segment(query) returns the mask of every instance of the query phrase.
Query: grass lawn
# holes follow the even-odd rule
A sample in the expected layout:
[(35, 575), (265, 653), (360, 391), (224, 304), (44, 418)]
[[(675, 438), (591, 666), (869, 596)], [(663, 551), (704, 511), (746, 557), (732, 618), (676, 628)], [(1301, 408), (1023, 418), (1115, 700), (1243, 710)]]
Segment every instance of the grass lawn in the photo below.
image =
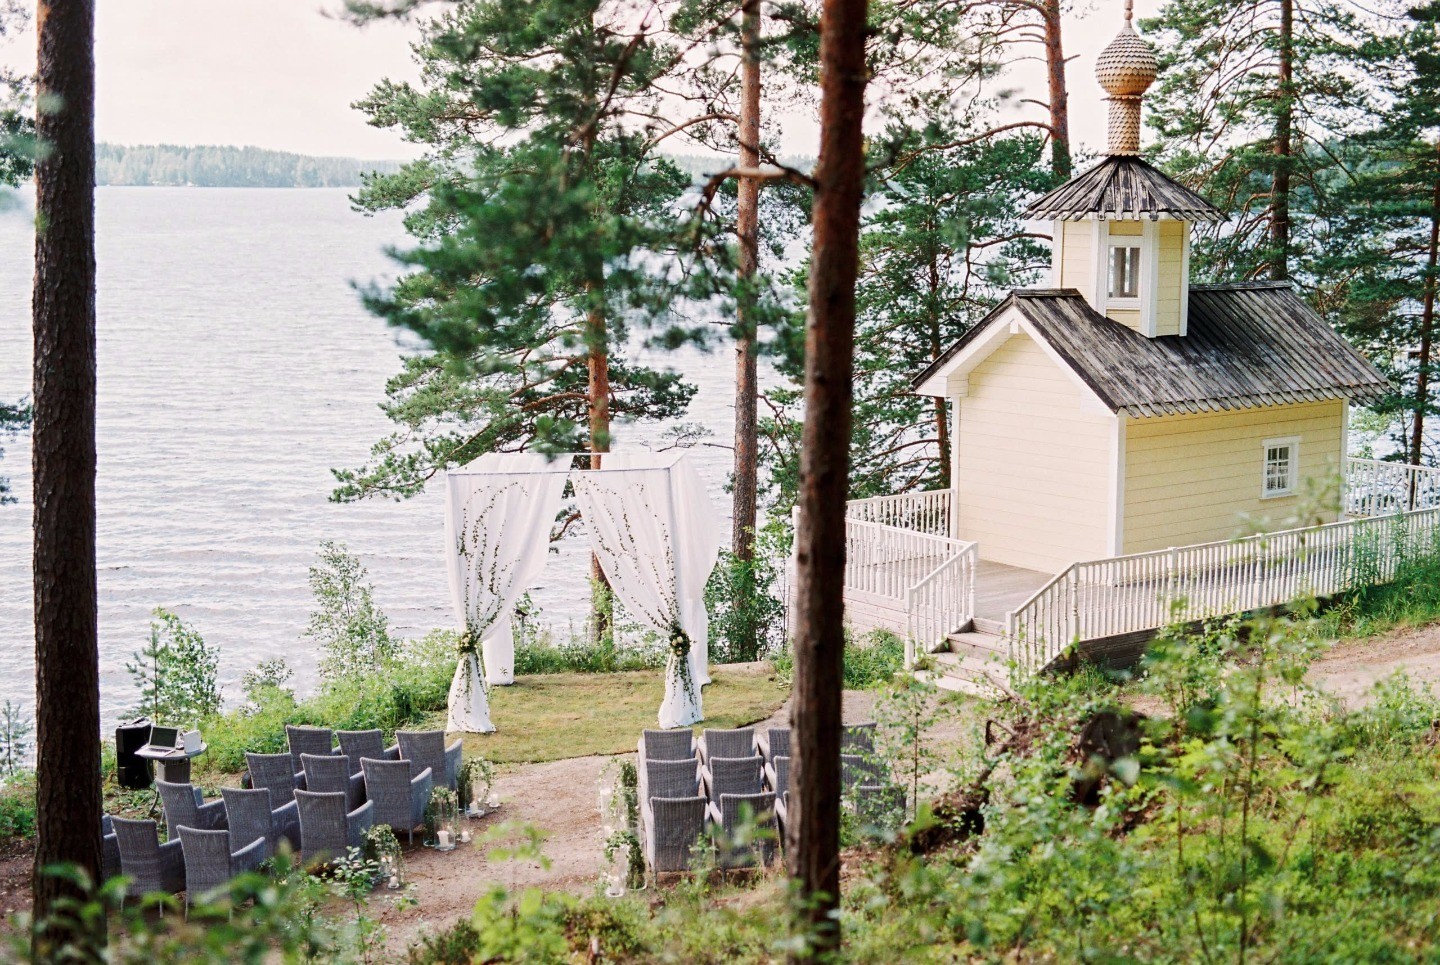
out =
[[(576, 673), (519, 676), (514, 685), (490, 688), (491, 717), (498, 731), (487, 735), (465, 735), (465, 753), (482, 755), (495, 762), (540, 762), (591, 755), (634, 751), (641, 729), (657, 727), (656, 715), (663, 696), (663, 674), (659, 669), (605, 674)], [(781, 706), (788, 694), (768, 663), (711, 666), (712, 684), (703, 689), (704, 727), (735, 727), (765, 719)]]

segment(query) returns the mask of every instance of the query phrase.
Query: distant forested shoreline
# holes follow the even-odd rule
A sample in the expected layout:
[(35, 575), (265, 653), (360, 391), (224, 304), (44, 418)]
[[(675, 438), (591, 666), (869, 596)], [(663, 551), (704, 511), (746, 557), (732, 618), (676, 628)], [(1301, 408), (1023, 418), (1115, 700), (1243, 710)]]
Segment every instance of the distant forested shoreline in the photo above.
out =
[(399, 161), (369, 161), (352, 158), (310, 156), (250, 147), (222, 146), (130, 145), (97, 144), (96, 174), (97, 184), (117, 186), (165, 186), (302, 188), (359, 186), (363, 173), (372, 171), (393, 172), (401, 166)]

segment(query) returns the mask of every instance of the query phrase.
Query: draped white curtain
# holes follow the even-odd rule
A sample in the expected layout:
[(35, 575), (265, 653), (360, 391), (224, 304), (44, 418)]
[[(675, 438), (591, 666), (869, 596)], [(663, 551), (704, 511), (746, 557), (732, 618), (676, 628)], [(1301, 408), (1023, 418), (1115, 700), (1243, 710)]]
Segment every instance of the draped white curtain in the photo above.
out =
[[(491, 684), (508, 684), (514, 681), (514, 651), (510, 615), (516, 602), (537, 578), (545, 563), (551, 526), (560, 508), (566, 476), (563, 471), (547, 471), (548, 459), (542, 454), (487, 454), (460, 472), (447, 475), (446, 540), (451, 598), (463, 631), (480, 640), (484, 661), (484, 681)], [(485, 689), (474, 654), (459, 660), (450, 690), (448, 730), (480, 733), (493, 731)]]
[(661, 727), (687, 726), (703, 719), (701, 687), (708, 682), (708, 618), (704, 603), (704, 588), (718, 555), (718, 523), (701, 481), (685, 459), (672, 459), (659, 466), (655, 456), (606, 455), (603, 470), (576, 473), (572, 478), (582, 517), (591, 533), (593, 548), (617, 597), (630, 615), (668, 639), (678, 627), (691, 642), (684, 663), (672, 652), (667, 662), (665, 696), (658, 715)]

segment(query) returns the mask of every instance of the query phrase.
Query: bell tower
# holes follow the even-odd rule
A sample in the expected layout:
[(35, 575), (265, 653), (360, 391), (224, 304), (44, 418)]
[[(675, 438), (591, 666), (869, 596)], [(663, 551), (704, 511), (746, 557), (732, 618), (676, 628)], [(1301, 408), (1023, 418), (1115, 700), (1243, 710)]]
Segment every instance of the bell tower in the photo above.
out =
[(1223, 214), (1203, 198), (1163, 174), (1141, 157), (1140, 139), (1143, 96), (1158, 75), (1158, 63), (1152, 47), (1133, 30), (1133, 0), (1125, 0), (1123, 27), (1096, 60), (1096, 79), (1109, 96), (1107, 155), (1100, 163), (1036, 201), (1027, 212), (1028, 217), (1053, 221), (1052, 286), (1077, 289), (1097, 312), (1148, 337), (1185, 336), (1188, 323), (1190, 225), (1197, 221), (1224, 221)]

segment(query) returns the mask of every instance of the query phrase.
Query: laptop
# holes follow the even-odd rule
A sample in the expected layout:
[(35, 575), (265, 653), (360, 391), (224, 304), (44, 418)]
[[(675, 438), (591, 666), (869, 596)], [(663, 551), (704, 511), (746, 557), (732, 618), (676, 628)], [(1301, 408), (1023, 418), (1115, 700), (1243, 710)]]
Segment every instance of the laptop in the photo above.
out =
[(170, 727), (154, 726), (151, 731), (149, 746), (158, 750), (172, 750), (176, 748), (179, 737), (179, 728)]

